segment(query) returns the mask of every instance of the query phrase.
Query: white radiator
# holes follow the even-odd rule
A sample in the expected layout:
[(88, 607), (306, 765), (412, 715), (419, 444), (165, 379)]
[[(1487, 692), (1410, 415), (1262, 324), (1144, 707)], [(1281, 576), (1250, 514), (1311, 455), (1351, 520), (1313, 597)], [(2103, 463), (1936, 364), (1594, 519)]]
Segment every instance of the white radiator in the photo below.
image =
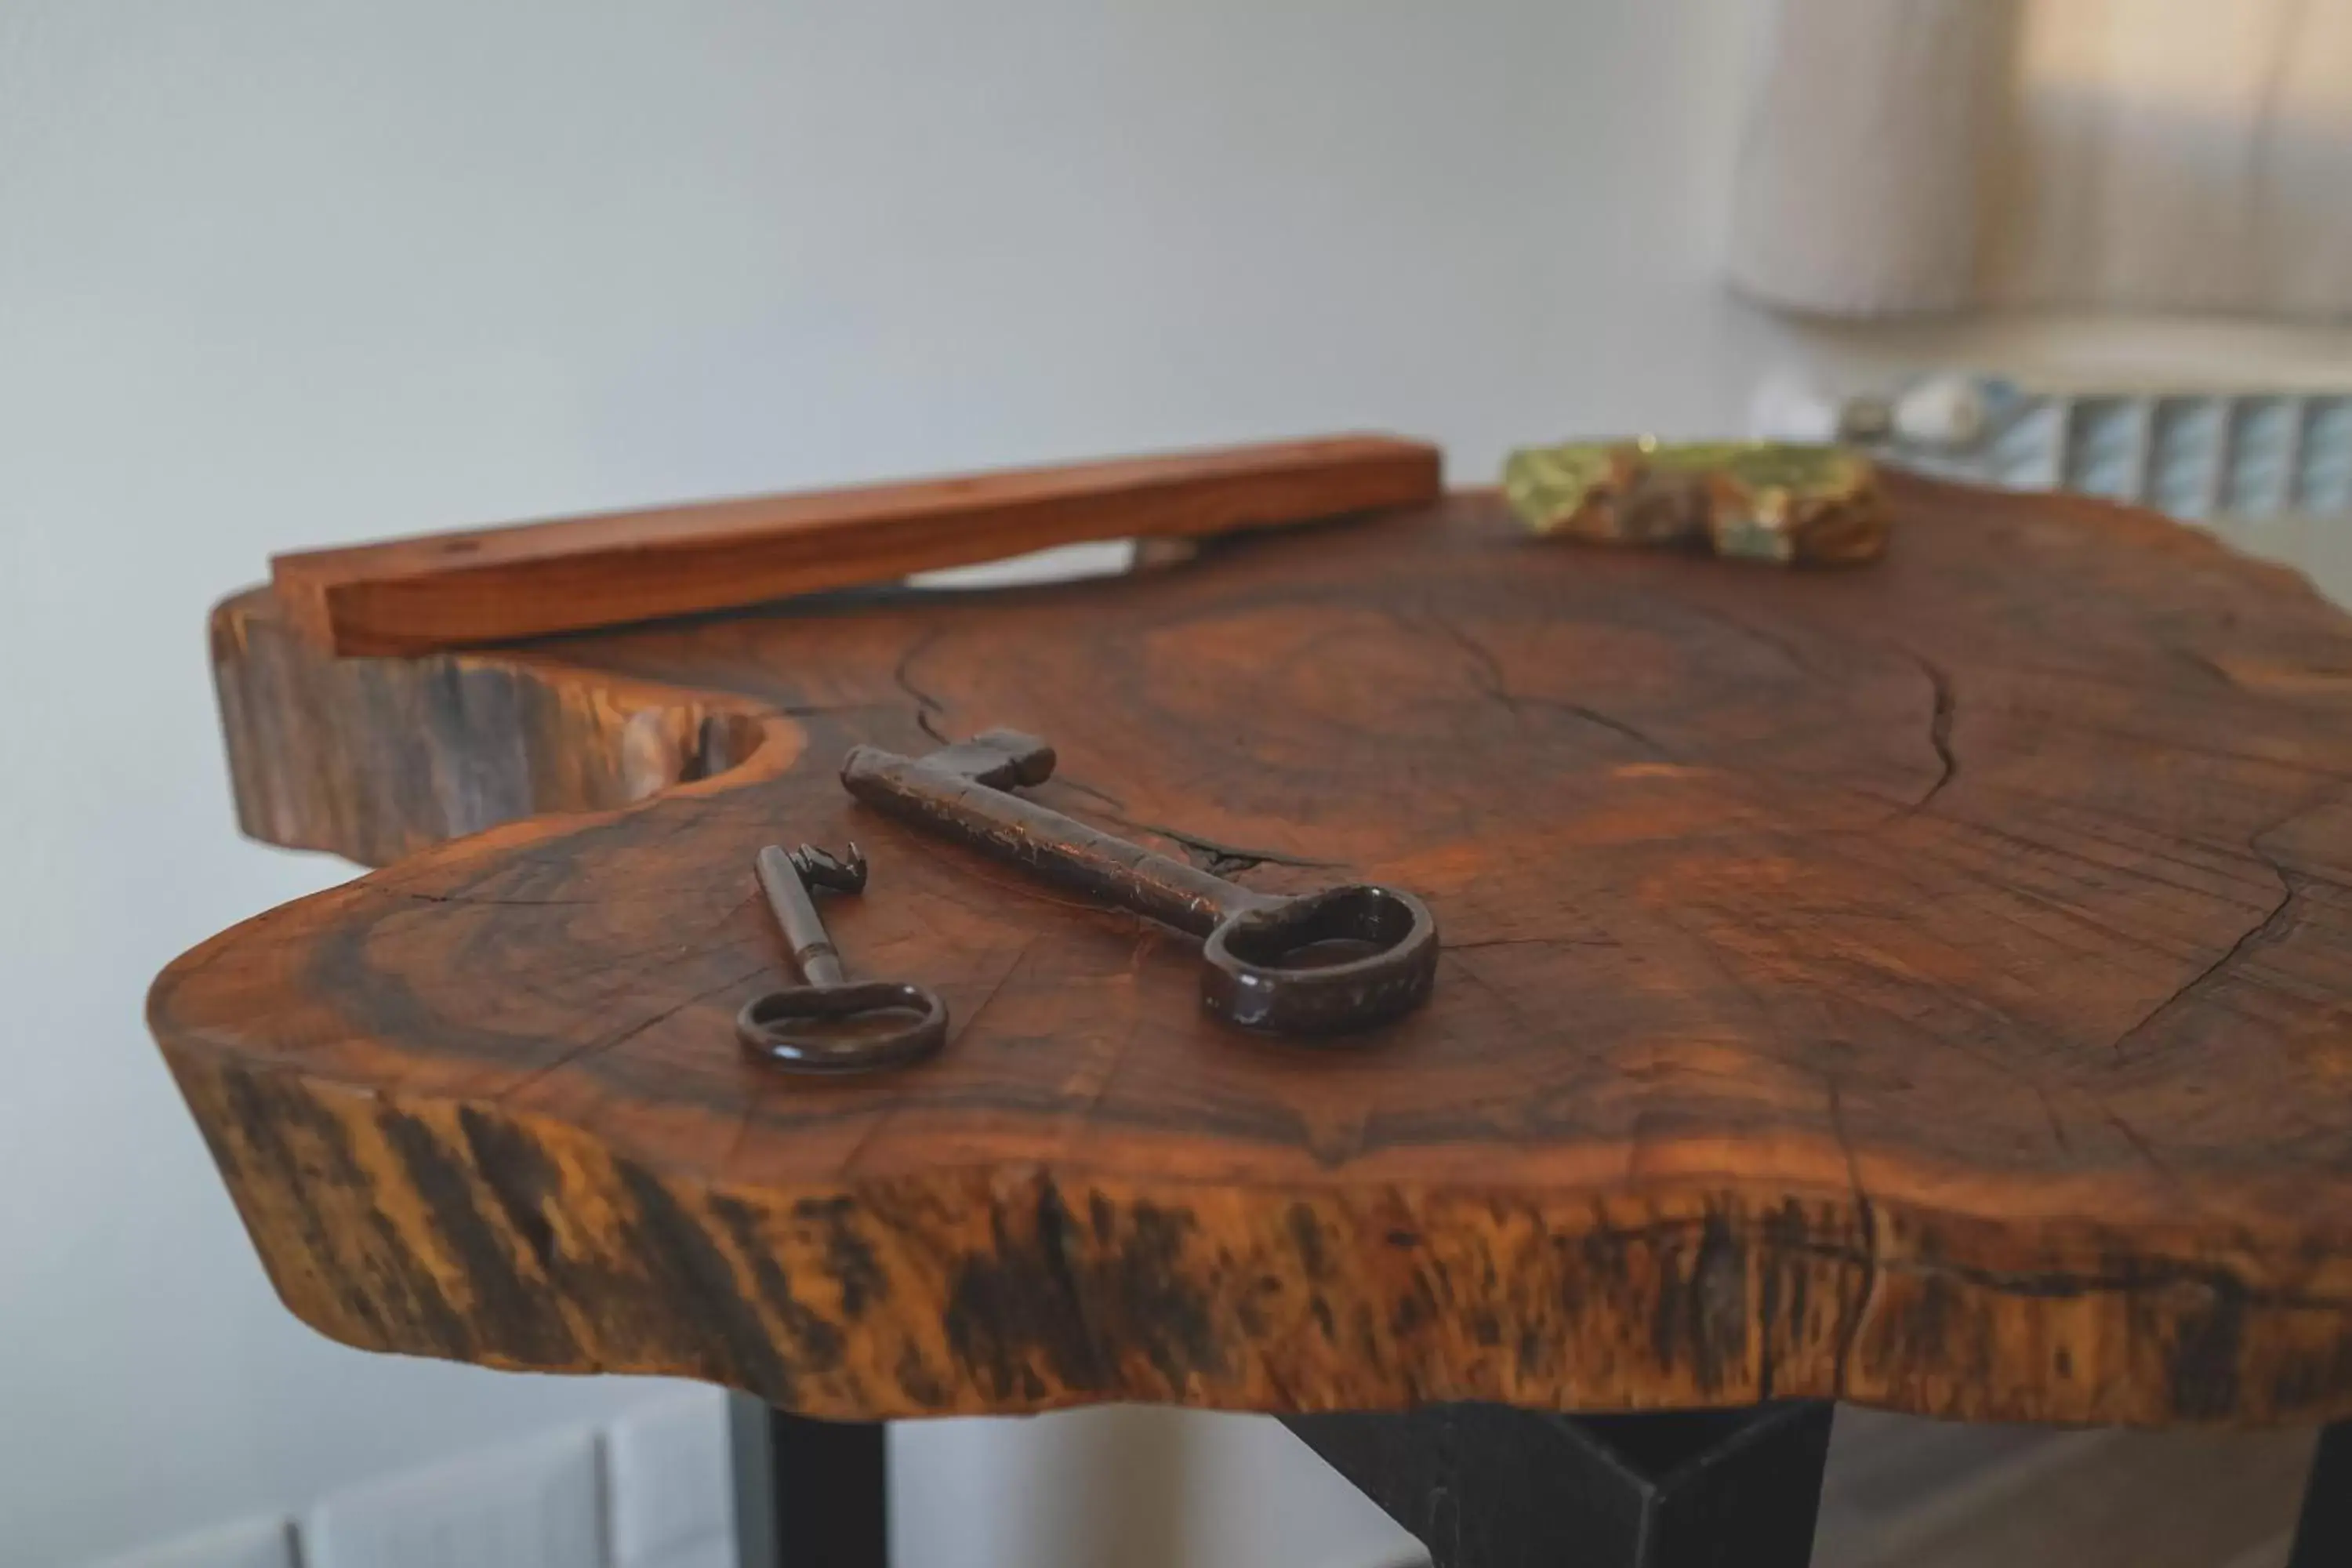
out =
[(2352, 388), (2293, 390), (2194, 385), (2112, 387), (2042, 384), (1987, 374), (1954, 373), (1922, 378), (1892, 394), (1826, 398), (1780, 391), (1759, 398), (1755, 433), (1771, 439), (1844, 439), (1895, 465), (2014, 489), (2070, 490), (2145, 505), (2209, 527), (2244, 549), (2299, 567), (2340, 601), (2352, 602)]

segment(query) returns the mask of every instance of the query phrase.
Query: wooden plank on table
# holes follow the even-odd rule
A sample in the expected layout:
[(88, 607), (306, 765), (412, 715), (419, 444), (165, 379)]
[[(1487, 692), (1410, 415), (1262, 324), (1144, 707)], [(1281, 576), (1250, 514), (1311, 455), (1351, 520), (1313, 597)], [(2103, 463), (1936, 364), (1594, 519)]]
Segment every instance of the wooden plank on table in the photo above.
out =
[(1206, 535), (1431, 501), (1441, 493), (1441, 455), (1427, 444), (1376, 436), (1347, 436), (601, 514), (279, 555), (272, 560), (272, 585), (292, 624), (314, 644), (340, 654), (406, 654), (749, 605), (793, 594), (890, 581), (912, 573), (988, 561), (1057, 545), (1108, 539)]

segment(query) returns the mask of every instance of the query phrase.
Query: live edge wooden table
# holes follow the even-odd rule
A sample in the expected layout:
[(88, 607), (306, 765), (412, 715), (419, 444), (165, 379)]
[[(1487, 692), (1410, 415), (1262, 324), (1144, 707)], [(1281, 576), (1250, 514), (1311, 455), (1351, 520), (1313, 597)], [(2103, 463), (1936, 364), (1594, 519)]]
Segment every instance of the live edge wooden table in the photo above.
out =
[[(769, 1401), (804, 1490), (782, 1550), (829, 1567), (880, 1559), (877, 1426), (845, 1424), (1133, 1401), (1275, 1413), (1452, 1564), (1802, 1563), (1832, 1400), (1968, 1420), (2151, 1425), (2325, 1423), (2352, 1415), (2352, 625), (2301, 581), (2148, 513), (1893, 479), (1894, 547), (1875, 567), (1817, 574), (1530, 542), (1488, 494), (1217, 543), (1187, 565), (1085, 584), (971, 595), (854, 594), (453, 655), (332, 658), (298, 636), (266, 592), (224, 604), (212, 640), (244, 827), (382, 868), (232, 929), (172, 964), (152, 993), (152, 1024), (278, 1291), (301, 1319), (348, 1344), (520, 1368), (683, 1374)], [(1192, 942), (876, 816), (835, 781), (853, 743), (914, 752), (996, 724), (1046, 735), (1062, 758), (1043, 801), (1269, 890), (1370, 879), (1421, 891), (1444, 942), (1433, 1003), (1380, 1037), (1339, 1048), (1239, 1036), (1200, 1015)], [(780, 1076), (738, 1052), (732, 1015), (788, 963), (750, 873), (761, 844), (858, 841), (874, 885), (826, 911), (854, 973), (934, 984), (957, 1018), (944, 1054), (913, 1070), (833, 1082)], [(2322, 1440), (2296, 1563), (2352, 1563), (2352, 1426)]]

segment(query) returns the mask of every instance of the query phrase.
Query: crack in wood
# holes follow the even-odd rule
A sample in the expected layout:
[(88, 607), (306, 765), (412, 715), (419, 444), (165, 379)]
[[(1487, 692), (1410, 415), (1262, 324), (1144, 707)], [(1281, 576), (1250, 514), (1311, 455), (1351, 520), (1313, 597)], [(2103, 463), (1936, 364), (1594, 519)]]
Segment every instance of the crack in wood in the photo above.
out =
[(772, 969), (774, 961), (763, 959), (760, 963), (688, 994), (614, 1034), (580, 1043), (497, 1090), (495, 1100), (509, 1101), (533, 1084), (582, 1059), (620, 1047), (679, 1013)]
[(1675, 752), (1640, 728), (1586, 705), (1544, 695), (1514, 692), (1507, 689), (1494, 692), (1493, 696), (1516, 710), (1524, 706), (1560, 712), (1612, 731), (1639, 744), (1662, 760), (1675, 761)]
[(936, 627), (918, 637), (894, 664), (893, 681), (916, 705), (916, 722), (925, 734), (941, 745), (951, 744), (950, 739), (939, 729), (933, 715), (944, 711), (944, 704), (913, 680), (912, 668), (917, 660), (935, 645), (943, 634)]
[(2042, 1108), (2050, 1128), (2054, 1142), (2061, 1152), (2071, 1154), (2072, 1145), (2063, 1122), (2050, 1094), (2039, 1085), (2029, 1082), (2028, 1087), (2032, 1089)]
[(2117, 1037), (2110, 1048), (2119, 1058), (2174, 1011), (2189, 1003), (2199, 991), (2231, 970), (2244, 957), (2273, 941), (2285, 927), (2302, 892), (2302, 879), (2285, 871), (2265, 852), (2257, 849), (2280, 879), (2281, 896), (2261, 921), (2250, 927), (2224, 952), (2149, 1009), (2142, 1017)]
[(1832, 1368), (1834, 1397), (1843, 1397), (1851, 1384), (1853, 1355), (1864, 1327), (1869, 1319), (1884, 1273), (1880, 1254), (1876, 1211), (1862, 1178), (1856, 1151), (1846, 1124), (1840, 1085), (1834, 1075), (1823, 1074), (1830, 1125), (1844, 1161), (1862, 1242), (1863, 1287), (1850, 1320), (1839, 1323)]
[(2157, 1152), (2153, 1145), (2122, 1116), (2110, 1108), (2102, 1107), (2102, 1113), (2108, 1123), (2158, 1176), (2168, 1183), (2177, 1183), (2177, 1177), (2169, 1165)]
[(2012, 704), (2004, 710), (2011, 719), (2039, 721), (2046, 726), (2063, 730), (2070, 738), (2089, 738), (2118, 742), (2167, 755), (2193, 756), (2238, 767), (2266, 768), (2339, 783), (2347, 779), (2346, 767), (2251, 752), (2231, 751), (2224, 747), (2201, 745), (2181, 737), (2147, 733), (2095, 721), (2079, 711)]
[(1663, 760), (1674, 761), (1674, 752), (1638, 727), (1589, 706), (1565, 699), (1513, 691), (1499, 658), (1485, 642), (1440, 612), (1425, 606), (1422, 614), (1427, 624), (1469, 656), (1479, 673), (1479, 685), (1486, 697), (1501, 704), (1516, 717), (1522, 717), (1528, 707), (1562, 713), (1627, 738)]
[(478, 897), (465, 893), (434, 894), (397, 886), (378, 883), (373, 889), (398, 898), (429, 904), (464, 907), (526, 909), (593, 907), (608, 904), (610, 900), (590, 898), (557, 898), (541, 899)]
[(1714, 605), (1693, 600), (1681, 604), (1678, 608), (1701, 619), (1727, 627), (1737, 634), (1777, 653), (1795, 669), (1809, 676), (1814, 673), (1812, 663), (1793, 641), (1775, 632), (1771, 632)]
[(1899, 652), (1916, 667), (1930, 684), (1931, 699), (1927, 740), (1938, 762), (1938, 774), (1923, 794), (1905, 809), (1904, 816), (1914, 816), (1925, 810), (1956, 778), (1960, 767), (1951, 741), (1956, 711), (1956, 698), (1952, 680), (1940, 664), (1907, 646), (1896, 645)]

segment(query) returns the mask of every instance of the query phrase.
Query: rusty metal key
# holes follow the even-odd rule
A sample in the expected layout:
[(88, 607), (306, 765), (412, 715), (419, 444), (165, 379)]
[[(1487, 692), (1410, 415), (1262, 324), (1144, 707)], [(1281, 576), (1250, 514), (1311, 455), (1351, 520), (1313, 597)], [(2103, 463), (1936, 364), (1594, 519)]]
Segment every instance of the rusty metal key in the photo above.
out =
[(791, 853), (773, 844), (759, 851), (755, 874), (804, 983), (755, 996), (741, 1008), (737, 1020), (738, 1039), (751, 1057), (792, 1071), (832, 1075), (904, 1066), (935, 1054), (945, 1038), (949, 1018), (944, 1003), (929, 988), (901, 981), (850, 982), (811, 896), (812, 885), (850, 893), (862, 892), (867, 880), (866, 862), (853, 842), (845, 859), (806, 844)]
[(1428, 998), (1439, 953), (1434, 919), (1421, 900), (1407, 891), (1370, 884), (1347, 884), (1293, 897), (1259, 892), (1129, 842), (1012, 792), (1051, 777), (1056, 754), (1041, 738), (999, 728), (917, 759), (860, 745), (845, 760), (841, 779), (853, 796), (922, 829), (960, 840), (1080, 892), (1204, 939), (1201, 998), (1209, 1013), (1242, 1027), (1289, 1034), (1331, 1034), (1369, 1028), (1411, 1011)]

